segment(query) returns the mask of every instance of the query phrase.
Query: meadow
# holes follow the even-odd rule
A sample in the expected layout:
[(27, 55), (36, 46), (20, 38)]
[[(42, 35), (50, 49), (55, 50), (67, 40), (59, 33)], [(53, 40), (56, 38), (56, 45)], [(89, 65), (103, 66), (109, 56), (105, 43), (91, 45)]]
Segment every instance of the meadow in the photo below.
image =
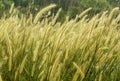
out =
[(62, 23), (56, 20), (59, 16), (61, 10), (60, 8), (56, 14), (49, 13), (51, 12), (49, 11), (57, 5), (52, 4), (52, 5), (46, 7), (41, 10), (40, 11), (34, 18), (31, 13), (28, 18), (23, 15), (19, 16), (16, 10), (15, 8), (14, 10), (14, 5), (12, 5), (10, 10), (9, 12), (9, 16), (3, 16), (0, 20), (0, 81), (119, 81), (120, 79), (120, 23), (120, 19), (119, 8), (115, 8), (111, 11), (106, 11), (99, 14), (97, 14), (91, 18), (88, 17), (88, 12), (92, 9), (90, 8), (79, 14), (73, 19), (69, 19), (69, 16), (66, 16), (66, 20)]

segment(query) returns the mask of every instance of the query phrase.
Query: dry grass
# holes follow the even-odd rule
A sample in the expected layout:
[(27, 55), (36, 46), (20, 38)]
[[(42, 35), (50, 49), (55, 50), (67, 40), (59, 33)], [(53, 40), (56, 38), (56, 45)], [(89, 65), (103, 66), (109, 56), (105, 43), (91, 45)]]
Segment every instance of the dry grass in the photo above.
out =
[[(19, 18), (17, 14), (12, 15), (10, 17), (6, 18), (4, 17), (0, 19), (0, 52), (2, 59), (3, 64), (0, 71), (1, 71), (0, 80), (1, 81), (57, 81), (119, 81), (120, 71), (120, 32), (119, 28), (120, 24), (119, 25), (120, 19), (120, 14), (115, 14), (118, 10), (118, 8), (113, 9), (110, 13), (104, 12), (106, 13), (95, 15), (97, 16), (92, 17), (92, 19), (87, 18), (87, 14), (86, 13), (91, 9), (87, 9), (86, 11), (79, 15), (74, 19), (68, 20), (67, 18), (64, 23), (56, 22), (57, 18), (55, 17), (58, 17), (61, 10), (59, 10), (56, 16), (52, 16), (48, 18), (45, 18), (40, 21), (39, 22), (39, 18), (41, 18), (42, 14), (55, 6), (56, 5), (50, 5), (38, 13), (41, 15), (36, 15), (35, 19), (31, 16), (27, 19), (24, 17)], [(10, 13), (12, 14), (12, 9), (14, 8), (11, 8)]]

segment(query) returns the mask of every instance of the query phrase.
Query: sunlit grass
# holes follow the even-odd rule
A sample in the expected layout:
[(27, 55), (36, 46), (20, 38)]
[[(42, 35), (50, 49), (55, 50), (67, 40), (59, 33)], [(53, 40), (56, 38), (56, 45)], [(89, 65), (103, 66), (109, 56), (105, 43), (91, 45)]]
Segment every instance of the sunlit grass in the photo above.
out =
[[(7, 81), (119, 81), (120, 71), (120, 29), (119, 31), (120, 14), (115, 14), (118, 12), (118, 8), (113, 9), (111, 12), (105, 12), (101, 14), (96, 15), (90, 19), (88, 18), (86, 13), (92, 8), (86, 10), (75, 18), (70, 20), (66, 16), (66, 20), (62, 23), (56, 21), (59, 14), (60, 10), (58, 12), (56, 16), (52, 15), (49, 17), (44, 17), (48, 10), (56, 6), (55, 5), (51, 5), (40, 11), (41, 13), (38, 13), (33, 19), (32, 15), (28, 18), (27, 18), (23, 16), (19, 18), (14, 9), (10, 9), (10, 16), (6, 18), (4, 17), (0, 19), (0, 44), (1, 64), (3, 61), (3, 63), (0, 70), (1, 75), (0, 76), (0, 80)], [(38, 14), (42, 14), (38, 16), (37, 18)]]

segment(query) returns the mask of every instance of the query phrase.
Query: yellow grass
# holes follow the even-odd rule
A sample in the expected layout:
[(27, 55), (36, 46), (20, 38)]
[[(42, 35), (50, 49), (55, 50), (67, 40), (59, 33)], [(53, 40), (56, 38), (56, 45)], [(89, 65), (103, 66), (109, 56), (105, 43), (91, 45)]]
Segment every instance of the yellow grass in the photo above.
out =
[(120, 77), (120, 42), (120, 23), (119, 25), (120, 19), (120, 14), (118, 13), (117, 12), (118, 8), (113, 9), (111, 12), (103, 12), (102, 14), (98, 14), (91, 18), (88, 18), (87, 15), (88, 11), (92, 9), (90, 8), (86, 10), (82, 13), (80, 14), (74, 19), (69, 20), (67, 16), (67, 19), (62, 23), (57, 21), (57, 17), (59, 17), (59, 12), (60, 14), (61, 8), (55, 16), (53, 14), (51, 17), (41, 18), (47, 14), (44, 14), (57, 5), (51, 5), (41, 10), (35, 17), (35, 19), (31, 14), (29, 18), (23, 17), (25, 16), (18, 17), (18, 14), (13, 13), (13, 4), (12, 7), (10, 11), (11, 15), (12, 16), (6, 17), (8, 18), (2, 17), (0, 20), (0, 48), (1, 60), (3, 63), (0, 71), (1, 73), (0, 77), (0, 81), (56, 81), (105, 81), (103, 80), (110, 81), (118, 81), (120, 80), (119, 75)]

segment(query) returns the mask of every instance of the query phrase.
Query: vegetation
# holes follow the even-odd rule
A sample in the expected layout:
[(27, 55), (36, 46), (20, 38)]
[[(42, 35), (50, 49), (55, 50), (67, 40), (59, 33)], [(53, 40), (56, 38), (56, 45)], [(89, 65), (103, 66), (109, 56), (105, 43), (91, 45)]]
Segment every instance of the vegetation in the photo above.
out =
[(53, 5), (53, 3), (57, 5), (57, 7), (53, 10), (51, 11), (55, 13), (56, 13), (59, 8), (62, 8), (62, 11), (60, 15), (59, 20), (63, 21), (65, 20), (65, 16), (68, 15), (71, 17), (69, 18), (75, 18), (76, 14), (78, 14), (85, 10), (86, 9), (90, 7), (92, 7), (92, 11), (88, 14), (90, 14), (90, 17), (100, 12), (113, 9), (115, 7), (119, 7), (120, 0), (0, 0), (0, 17), (9, 10), (11, 4), (14, 3), (16, 8), (22, 13), (26, 14), (27, 15), (32, 14), (34, 15), (39, 12), (39, 10), (48, 5), (52, 3)]
[(43, 9), (34, 17), (31, 14), (27, 19), (24, 15), (20, 16), (15, 12), (17, 10), (13, 9), (13, 4), (9, 12), (10, 16), (6, 17), (3, 16), (0, 20), (0, 47), (1, 61), (0, 63), (3, 63), (1, 67), (0, 81), (119, 81), (120, 79), (120, 63), (119, 65), (120, 59), (120, 28), (120, 23), (119, 25), (120, 19), (120, 14), (118, 14), (118, 12), (119, 8), (114, 8), (110, 13), (106, 12), (105, 12), (98, 14), (91, 18), (87, 17), (87, 12), (91, 11), (91, 7), (75, 17), (74, 19), (69, 19), (69, 17), (66, 17), (66, 20), (62, 23), (57, 21), (57, 19), (61, 10), (62, 9), (59, 9), (56, 15), (51, 15), (53, 14), (49, 11), (57, 5), (53, 4)]

